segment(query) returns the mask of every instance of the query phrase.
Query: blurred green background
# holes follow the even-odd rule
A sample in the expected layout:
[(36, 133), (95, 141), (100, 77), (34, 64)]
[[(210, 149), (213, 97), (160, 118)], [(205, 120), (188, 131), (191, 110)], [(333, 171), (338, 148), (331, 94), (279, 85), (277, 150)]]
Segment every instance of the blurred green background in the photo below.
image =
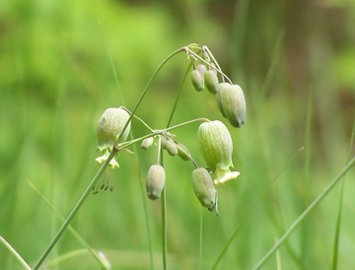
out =
[[(123, 105), (132, 109), (145, 85), (160, 62), (175, 49), (194, 42), (207, 45), (216, 57), (225, 73), (244, 88), (248, 108), (247, 123), (242, 129), (234, 129), (220, 116), (213, 95), (195, 92), (188, 80), (173, 120), (174, 124), (198, 117), (223, 120), (230, 128), (235, 145), (234, 162), (241, 175), (237, 180), (219, 188), (220, 217), (203, 209), (203, 248), (199, 249), (201, 207), (194, 196), (191, 185), (191, 164), (166, 155), (168, 230), (168, 263), (171, 269), (210, 269), (231, 235), (241, 225), (240, 229), (217, 269), (251, 269), (289, 226), (342, 168), (354, 151), (350, 148), (355, 110), (355, 2), (350, 0), (288, 1), (227, 1), (198, 0), (192, 1), (124, 1), (12, 0), (0, 2), (0, 233), (24, 258), (30, 265), (34, 264), (62, 223), (29, 184), (34, 184), (63, 216), (67, 215), (97, 170), (96, 122), (106, 107)], [(160, 201), (148, 201), (144, 192), (144, 174), (156, 158), (154, 150), (144, 152), (138, 149), (139, 157), (126, 153), (119, 155), (120, 169), (107, 174), (115, 186), (114, 192), (103, 192), (89, 197), (71, 224), (93, 248), (103, 251), (114, 269), (151, 269), (149, 250), (153, 250), (153, 269), (161, 269), (161, 226)], [(343, 198), (338, 185), (303, 222), (280, 249), (277, 255), (270, 258), (263, 269), (276, 269), (278, 260), (283, 269), (331, 269), (339, 199), (343, 200), (340, 233), (338, 269), (355, 269), (355, 173), (353, 169), (347, 174)], [(185, 55), (178, 55), (165, 67), (154, 82), (150, 92), (137, 113), (154, 128), (164, 128), (188, 62)], [(83, 252), (57, 264), (54, 259), (69, 252), (84, 248), (67, 230), (47, 259), (48, 269), (101, 269), (91, 255)], [(176, 132), (178, 140), (187, 145), (197, 161), (204, 164), (197, 150), (195, 138), (197, 124)], [(4, 246), (0, 244), (0, 269), (22, 269), (19, 264)], [(133, 124), (134, 135), (142, 135), (145, 131), (140, 124)]]

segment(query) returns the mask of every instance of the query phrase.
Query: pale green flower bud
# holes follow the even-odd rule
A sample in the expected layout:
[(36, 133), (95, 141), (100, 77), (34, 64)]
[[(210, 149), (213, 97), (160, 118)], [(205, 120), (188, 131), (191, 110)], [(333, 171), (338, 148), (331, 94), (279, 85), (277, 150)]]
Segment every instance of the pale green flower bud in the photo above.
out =
[(148, 172), (147, 176), (146, 185), (146, 189), (149, 200), (150, 199), (154, 200), (160, 197), (162, 191), (164, 187), (166, 177), (164, 168), (160, 165), (156, 164), (151, 166)]
[(178, 154), (180, 158), (186, 161), (190, 160), (190, 156), (191, 156), (189, 151), (186, 146), (180, 143), (177, 144), (178, 150)]
[(208, 91), (212, 94), (216, 94), (217, 92), (218, 83), (218, 79), (216, 70), (211, 70), (213, 69), (209, 70), (204, 73), (204, 77), (205, 85)]
[(196, 70), (197, 70), (201, 73), (202, 77), (206, 71), (206, 66), (203, 64), (199, 64), (198, 66), (197, 64)]
[(199, 92), (203, 90), (204, 88), (204, 80), (203, 76), (200, 71), (199, 72), (196, 68), (195, 70), (192, 70), (191, 75), (191, 81), (193, 85), (194, 88)]
[(152, 146), (154, 142), (154, 138), (153, 137), (149, 137), (149, 138), (144, 139), (141, 144), (141, 148), (145, 150), (146, 150)]
[(97, 126), (97, 130), (98, 146), (100, 150), (102, 150), (108, 147), (112, 147), (115, 144), (126, 140), (128, 136), (130, 129), (130, 122), (124, 132), (121, 136), (120, 141), (117, 141), (117, 137), (118, 137), (130, 116), (128, 112), (121, 107), (117, 108), (110, 108), (106, 109), (100, 118)]
[(177, 144), (171, 139), (163, 136), (161, 138), (162, 147), (172, 156), (176, 156), (178, 153), (178, 148)]
[(219, 83), (217, 90), (217, 102), (219, 109), (224, 117), (225, 117), (229, 120), (230, 124), (236, 127), (241, 127), (245, 123), (246, 111), (246, 104), (244, 94), (240, 86), (236, 84), (232, 85), (228, 83)]
[(213, 181), (210, 175), (206, 169), (202, 168), (196, 168), (192, 173), (192, 179), (193, 189), (196, 196), (200, 202), (202, 206), (208, 208), (211, 212), (215, 209), (217, 202), (217, 191), (213, 183)]
[(233, 148), (233, 144), (231, 136), (226, 126), (221, 122), (217, 120), (203, 123), (199, 126), (197, 137), (198, 141), (198, 146), (201, 153), (209, 168), (213, 171), (217, 178), (214, 182), (215, 184), (222, 183), (235, 178), (239, 175), (239, 172), (231, 172), (230, 169), (233, 168), (232, 156)]

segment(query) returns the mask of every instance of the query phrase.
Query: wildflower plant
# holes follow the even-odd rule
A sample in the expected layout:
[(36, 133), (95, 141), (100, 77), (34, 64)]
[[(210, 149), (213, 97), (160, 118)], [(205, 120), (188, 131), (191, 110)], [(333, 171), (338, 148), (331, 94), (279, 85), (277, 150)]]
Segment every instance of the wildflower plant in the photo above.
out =
[[(119, 154), (123, 151), (129, 151), (129, 147), (135, 144), (139, 144), (143, 150), (150, 151), (154, 149), (157, 157), (155, 163), (151, 165), (147, 173), (146, 182), (147, 197), (153, 200), (162, 199), (162, 214), (164, 218), (166, 209), (164, 191), (165, 182), (169, 180), (169, 174), (164, 170), (163, 153), (165, 152), (172, 156), (193, 163), (191, 181), (191, 187), (201, 205), (211, 211), (218, 213), (218, 185), (223, 184), (235, 178), (239, 175), (238, 171), (233, 170), (234, 166), (232, 159), (233, 147), (233, 142), (227, 126), (240, 128), (245, 123), (246, 111), (246, 105), (243, 92), (240, 86), (232, 83), (222, 70), (213, 55), (207, 47), (196, 44), (190, 44), (179, 49), (170, 54), (157, 68), (132, 110), (123, 106), (105, 109), (100, 118), (97, 125), (97, 137), (100, 156), (96, 158), (96, 162), (101, 165), (97, 173), (91, 181), (79, 200), (52, 241), (37, 262), (33, 269), (38, 269), (78, 211), (89, 194), (98, 192), (97, 183), (106, 169), (119, 169)], [(186, 54), (188, 61), (188, 70), (186, 74), (190, 73), (192, 86), (196, 91), (209, 93), (216, 101), (216, 106), (229, 123), (227, 125), (220, 121), (203, 118), (196, 118), (171, 126), (170, 124), (181, 95), (182, 87), (180, 88), (178, 96), (172, 110), (166, 128), (154, 129), (140, 117), (135, 114), (137, 110), (150, 88), (151, 83), (166, 63), (180, 52)], [(178, 140), (173, 132), (178, 129), (186, 127), (199, 123), (196, 133), (196, 141), (201, 155), (205, 162), (204, 164), (198, 164), (194, 158), (197, 153), (191, 153), (187, 147)], [(132, 121), (139, 121), (149, 130), (144, 136), (128, 139)], [(163, 237), (163, 266), (166, 270), (166, 237)], [(100, 189), (113, 191), (111, 184), (103, 181)], [(166, 235), (166, 224), (163, 224), (163, 235)], [(163, 223), (167, 220), (163, 218)]]

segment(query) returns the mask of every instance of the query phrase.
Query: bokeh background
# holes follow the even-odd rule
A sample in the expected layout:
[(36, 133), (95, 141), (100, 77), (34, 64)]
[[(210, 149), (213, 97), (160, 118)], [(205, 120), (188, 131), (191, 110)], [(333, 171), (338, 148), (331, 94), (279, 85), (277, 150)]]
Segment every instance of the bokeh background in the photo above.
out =
[[(355, 2), (351, 0), (272, 1), (230, 0), (158, 1), (13, 0), (0, 2), (0, 234), (33, 266), (62, 222), (35, 190), (34, 185), (63, 216), (67, 215), (97, 170), (96, 122), (106, 107), (123, 105), (132, 109), (145, 85), (160, 62), (175, 49), (194, 42), (207, 45), (216, 57), (225, 73), (244, 88), (248, 108), (247, 123), (241, 130), (232, 128), (218, 111), (214, 97), (206, 92), (196, 93), (188, 80), (172, 123), (177, 123), (199, 117), (223, 120), (230, 129), (235, 145), (234, 162), (241, 175), (238, 179), (219, 188), (219, 206), (221, 215), (217, 216), (200, 207), (191, 187), (192, 164), (166, 155), (168, 230), (168, 263), (171, 269), (210, 269), (230, 237), (239, 228), (238, 232), (217, 269), (251, 269), (289, 226), (342, 168), (354, 151), (351, 142), (355, 111)], [(102, 250), (114, 269), (161, 269), (161, 224), (160, 201), (148, 201), (144, 191), (144, 174), (156, 158), (156, 150), (145, 152), (138, 149), (138, 156), (123, 152), (119, 157), (120, 169), (105, 174), (114, 184), (114, 191), (90, 196), (71, 224), (93, 249)], [(337, 185), (319, 206), (313, 210), (273, 257), (265, 265), (263, 269), (329, 269), (333, 264), (335, 230), (340, 200), (342, 207), (337, 269), (355, 269), (355, 173), (353, 168), (346, 176), (344, 194)], [(168, 64), (154, 81), (150, 92), (137, 113), (154, 128), (164, 128), (185, 71), (189, 63), (185, 55), (178, 55)], [(46, 261), (48, 269), (100, 269), (98, 263), (67, 230)], [(205, 165), (196, 146), (197, 124), (176, 131), (177, 139), (188, 146), (194, 157), (200, 164)], [(2, 244), (0, 250), (0, 269), (22, 269), (14, 258)], [(133, 123), (135, 137), (147, 131), (138, 123)], [(199, 248), (201, 215), (203, 220), (203, 246)]]

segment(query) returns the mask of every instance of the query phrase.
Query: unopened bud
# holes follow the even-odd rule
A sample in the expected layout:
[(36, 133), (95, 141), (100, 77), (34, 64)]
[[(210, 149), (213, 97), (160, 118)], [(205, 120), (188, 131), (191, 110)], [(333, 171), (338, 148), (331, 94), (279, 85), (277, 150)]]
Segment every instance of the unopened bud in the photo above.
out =
[(178, 148), (177, 144), (171, 139), (163, 136), (161, 138), (162, 147), (172, 156), (176, 156), (178, 153)]
[(228, 83), (219, 83), (217, 91), (217, 103), (220, 110), (223, 116), (227, 118), (232, 125), (239, 128), (244, 124), (246, 115), (246, 104), (244, 94), (240, 86), (236, 84), (232, 85)]
[(141, 144), (141, 148), (145, 150), (146, 150), (152, 146), (154, 142), (154, 138), (153, 137), (149, 137), (149, 138), (144, 139)]
[(97, 127), (98, 148), (101, 150), (114, 145), (116, 143), (124, 141), (127, 139), (130, 129), (130, 122), (127, 126), (125, 130), (121, 136), (119, 141), (117, 141), (117, 137), (119, 136), (127, 122), (130, 116), (128, 112), (121, 107), (117, 108), (110, 108), (106, 109), (100, 118)]
[(221, 122), (217, 120), (202, 123), (199, 127), (197, 137), (198, 135), (198, 146), (201, 153), (208, 166), (218, 177), (222, 175), (226, 172), (229, 172), (231, 167), (233, 167), (232, 156), (233, 148), (233, 144), (231, 136), (226, 126)]
[(191, 81), (193, 85), (194, 88), (199, 92), (203, 90), (204, 88), (204, 79), (202, 74), (196, 69), (191, 71)]
[(205, 85), (208, 91), (212, 94), (216, 94), (217, 92), (218, 83), (218, 79), (216, 70), (211, 70), (213, 69), (206, 71), (204, 74), (204, 79)]
[(186, 146), (180, 143), (177, 144), (178, 150), (178, 154), (180, 158), (186, 161), (190, 160), (190, 156), (191, 156), (189, 151)]
[(155, 200), (161, 196), (161, 193), (164, 187), (166, 175), (165, 177), (165, 171), (164, 169), (161, 165), (155, 164), (150, 167), (150, 168), (147, 175), (146, 188), (147, 194), (149, 199)]
[(198, 70), (202, 76), (203, 76), (206, 71), (206, 66), (203, 64), (199, 64), (198, 66), (197, 64), (196, 70)]
[(217, 191), (213, 183), (213, 181), (210, 175), (206, 169), (204, 168), (196, 168), (192, 173), (192, 179), (193, 189), (196, 196), (200, 202), (203, 207), (207, 207), (210, 211), (213, 211), (216, 206), (217, 202)]

